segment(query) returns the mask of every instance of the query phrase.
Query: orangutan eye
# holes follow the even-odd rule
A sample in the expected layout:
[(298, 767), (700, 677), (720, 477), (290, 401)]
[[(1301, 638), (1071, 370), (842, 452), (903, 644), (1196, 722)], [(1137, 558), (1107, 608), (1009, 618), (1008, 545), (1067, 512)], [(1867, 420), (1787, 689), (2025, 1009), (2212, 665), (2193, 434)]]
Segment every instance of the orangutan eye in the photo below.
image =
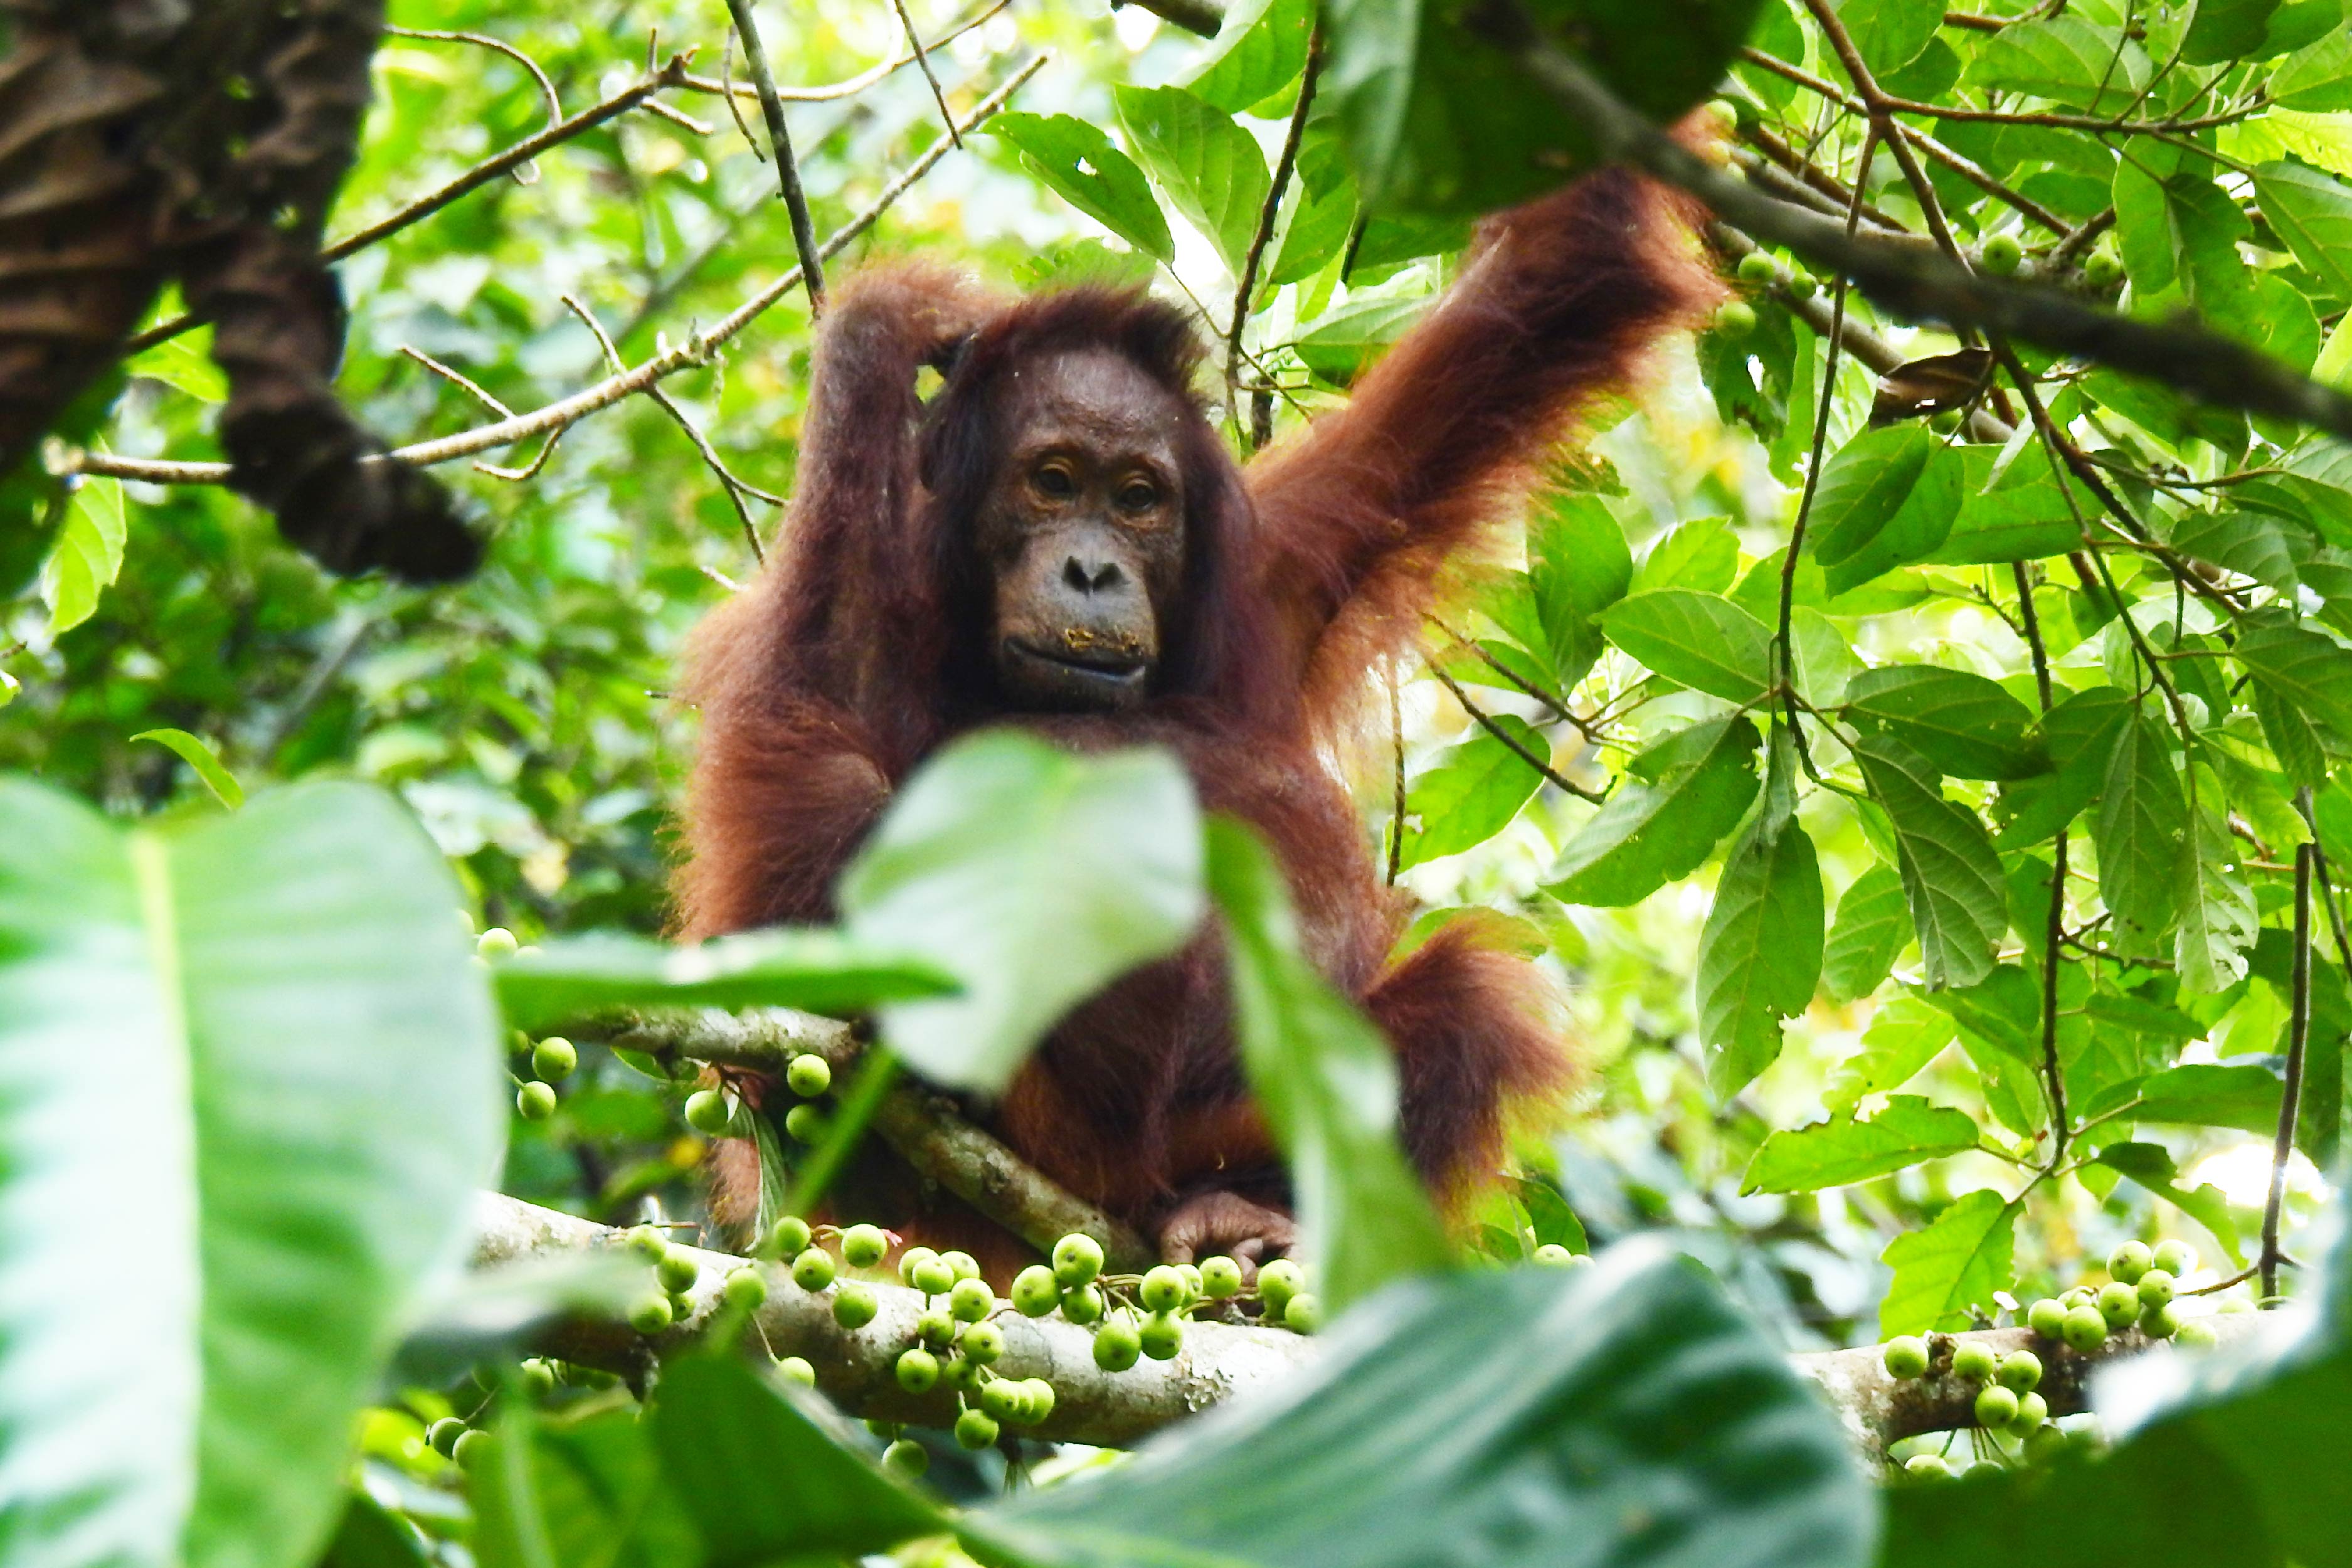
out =
[(1153, 506), (1159, 500), (1159, 490), (1148, 481), (1137, 480), (1126, 485), (1118, 493), (1118, 501), (1122, 508), (1135, 511), (1141, 511)]
[(1054, 500), (1066, 500), (1075, 495), (1077, 488), (1074, 474), (1066, 465), (1059, 462), (1049, 462), (1039, 467), (1033, 475), (1033, 484), (1041, 494)]

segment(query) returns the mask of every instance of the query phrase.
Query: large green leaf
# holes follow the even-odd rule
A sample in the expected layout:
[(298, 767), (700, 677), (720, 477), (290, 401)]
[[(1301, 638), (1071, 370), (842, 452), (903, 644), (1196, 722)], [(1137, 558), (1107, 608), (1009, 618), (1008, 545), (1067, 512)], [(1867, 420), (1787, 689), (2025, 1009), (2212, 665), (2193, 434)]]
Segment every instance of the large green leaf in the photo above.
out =
[(985, 129), (1020, 150), (1030, 172), (1071, 204), (1146, 254), (1165, 261), (1174, 258), (1173, 237), (1141, 169), (1098, 127), (1070, 115), (1003, 111), (991, 118)]
[(1612, 1247), (1593, 1268), (1565, 1273), (1527, 1268), (1415, 1282), (1381, 1294), (1332, 1335), (1315, 1362), (1265, 1395), (1216, 1411), (1150, 1447), (1133, 1462), (1082, 1484), (1034, 1489), (964, 1521), (969, 1533), (1051, 1568), (1405, 1568), (1470, 1563), (1484, 1568), (1849, 1568), (1870, 1559), (1877, 1505), (1830, 1415), (1697, 1268), (1650, 1241)]
[(1348, 383), (1381, 352), (1402, 337), (1427, 310), (1431, 302), (1427, 296), (1380, 297), (1349, 304), (1326, 314), (1292, 345), (1303, 362), (1318, 375), (1340, 385)]
[(1625, 595), (1632, 581), (1633, 563), (1621, 524), (1598, 496), (1571, 494), (1552, 497), (1529, 521), (1528, 545), (1529, 583), (1536, 611), (1552, 658), (1553, 678), (1564, 693), (1582, 679), (1603, 649), (1603, 637), (1596, 617)]
[(2013, 779), (2045, 770), (2048, 759), (2031, 735), (2034, 716), (2004, 689), (1979, 674), (1925, 665), (1895, 665), (1862, 672), (1848, 683), (1844, 712), (1849, 719), (1887, 731), (1950, 775), (1962, 778)]
[(1868, 431), (1850, 441), (1825, 462), (1809, 523), (1808, 548), (1825, 571), (1829, 593), (1843, 593), (1897, 567), (1931, 556), (1945, 543), (1959, 509), (1964, 469), (1957, 454), (1938, 442), (1922, 424), (1906, 423)]
[(2273, 102), (2282, 108), (2308, 112), (2336, 112), (2352, 110), (2352, 32), (2336, 30), (2290, 56), (2281, 63), (2268, 83)]
[(1121, 122), (1136, 157), (1181, 213), (1213, 244), (1229, 269), (1238, 277), (1258, 224), (1271, 182), (1264, 156), (1255, 139), (1225, 112), (1182, 89), (1121, 86), (1114, 93)]
[[(1376, 207), (1454, 214), (1481, 212), (1520, 202), (1557, 186), (1591, 158), (1588, 136), (1508, 59), (1464, 25), (1464, 0), (1335, 0), (1324, 13), (1329, 52), (1319, 91), (1341, 117), (1369, 201)], [(1626, 0), (1538, 0), (1527, 8), (1540, 28), (1569, 40), (1619, 95), (1653, 121), (1670, 121), (1707, 95), (1750, 30), (1759, 0), (1674, 0), (1664, 7)], [(1675, 47), (1658, 46), (1670, 34)]]
[(1978, 1190), (1956, 1199), (1927, 1226), (1895, 1237), (1881, 1256), (1895, 1271), (1880, 1310), (1880, 1331), (1885, 1337), (1965, 1326), (1971, 1309), (1992, 1310), (1994, 1291), (2010, 1286), (2018, 1204), (1990, 1190)]
[(1314, 20), (1314, 0), (1243, 0), (1229, 10), (1209, 58), (1181, 84), (1200, 100), (1223, 111), (1237, 114), (1297, 80), (1306, 65)]
[(1974, 813), (1945, 800), (1935, 768), (1908, 748), (1884, 735), (1863, 735), (1856, 740), (1853, 752), (1873, 795), (1885, 808), (1895, 837), (1900, 869), (1929, 986), (1972, 985), (1991, 970), (1996, 945), (2008, 928), (2006, 884), (2000, 863), (1981, 822)]
[(1824, 948), (1823, 981), (1832, 997), (1852, 1001), (1868, 994), (1885, 980), (1896, 957), (1913, 935), (1901, 875), (1894, 868), (1875, 864), (1851, 883), (1840, 898)]
[(2277, 696), (2289, 710), (2327, 724), (2340, 739), (2352, 740), (2352, 652), (2318, 629), (2274, 619), (2246, 631), (2231, 649), (2259, 685)]
[(1933, 563), (1962, 565), (1997, 563), (2062, 554), (2081, 543), (2082, 525), (2077, 517), (2095, 514), (2097, 503), (2070, 478), (2074, 505), (2048, 463), (2015, 460), (2000, 465), (2001, 448), (1988, 445), (1965, 445), (1954, 448), (1960, 464), (1962, 505), (1943, 544), (1925, 560)]
[(2189, 811), (2166, 732), (2143, 714), (2120, 731), (2109, 765), (2095, 826), (2100, 891), (2113, 919), (2110, 944), (2125, 953), (2153, 954), (2174, 922)]
[(127, 519), (121, 481), (106, 479), (85, 479), (77, 486), (64, 521), (40, 572), (40, 594), (50, 613), (47, 633), (53, 637), (89, 619), (104, 589), (117, 581), (127, 541)]
[(1632, 760), (1615, 794), (1563, 848), (1545, 889), (1564, 902), (1605, 907), (1631, 905), (1694, 871), (1744, 816), (1756, 796), (1758, 732), (1744, 716), (1695, 724), (1655, 743)]
[(2279, 0), (2200, 0), (2181, 47), (2181, 58), (2188, 63), (2205, 65), (2221, 63), (2253, 52), (2263, 44), (2272, 15), (2278, 7)]
[(1899, 993), (1876, 1008), (1862, 1038), (1862, 1049), (1834, 1068), (1824, 1090), (1824, 1106), (1833, 1112), (1850, 1114), (1865, 1097), (1900, 1088), (1957, 1038), (1957, 1027), (1950, 1015), (1916, 996)]
[[(1544, 782), (1543, 773), (1496, 735), (1482, 729), (1468, 740), (1444, 752), (1415, 780), (1407, 800), (1407, 812), (1421, 825), (1406, 840), (1402, 863), (1412, 865), (1471, 849), (1507, 826)], [(1531, 756), (1549, 758), (1551, 743), (1522, 719), (1499, 713), (1492, 721)]]
[(1878, 1114), (1864, 1121), (1843, 1117), (1797, 1129), (1774, 1131), (1759, 1149), (1742, 1180), (1742, 1192), (1809, 1192), (1870, 1180), (1930, 1160), (1976, 1148), (1979, 1131), (1974, 1121), (1962, 1111), (1934, 1106), (1919, 1096), (1894, 1096)]
[(1722, 595), (1685, 589), (1664, 589), (1622, 598), (1600, 617), (1608, 639), (1657, 674), (1700, 691), (1742, 703), (1753, 700), (1766, 690), (1770, 653), (1770, 632), (1754, 616)]
[(2104, 784), (2117, 737), (2137, 711), (2130, 695), (2115, 687), (2095, 687), (2065, 698), (2042, 718), (2040, 739), (2054, 766), (2052, 773), (2017, 783), (2003, 790), (2002, 805), (2011, 815), (1999, 837), (2004, 851), (2038, 843), (2069, 825), (2098, 795)]
[(2275, 1131), (2284, 1089), (2281, 1078), (2268, 1068), (2250, 1063), (2192, 1063), (2171, 1068), (2150, 1077), (2140, 1086), (2134, 1115), (2137, 1121), (2231, 1128), (2267, 1134)]
[(1820, 979), (1823, 943), (1823, 894), (1814, 847), (1795, 817), (1795, 750), (1788, 731), (1776, 726), (1763, 803), (1757, 820), (1728, 857), (1697, 947), (1697, 1009), (1710, 1088), (1718, 1100), (1728, 1100), (1776, 1058), (1781, 1047), (1781, 1024), (1808, 1006)]
[(1981, 47), (1968, 72), (1970, 80), (2011, 93), (2022, 93), (2086, 111), (2097, 109), (2119, 112), (2147, 82), (2151, 66), (2146, 53), (2110, 26), (2100, 26), (2074, 14), (2021, 22), (2002, 28)]
[(333, 1525), (353, 1422), (420, 1288), (459, 1261), (474, 1191), (495, 1176), (504, 1119), (496, 1016), (456, 919), (460, 893), (428, 839), (387, 795), (350, 784), (314, 785), (257, 795), (243, 810), (124, 831), (84, 806), (25, 782), (0, 786), (0, 1463), (11, 1561), (283, 1568), (310, 1562)]
[(2211, 784), (2194, 808), (2190, 832), (2184, 838), (2179, 860), (2179, 921), (2174, 959), (2184, 985), (2208, 994), (2224, 991), (2246, 974), (2246, 952), (2256, 941), (2259, 915), (2256, 900), (2241, 866), (2241, 853), (2220, 806), (2217, 784)]
[(2099, 1163), (2112, 1168), (2148, 1192), (2170, 1203), (2203, 1225), (2233, 1264), (2242, 1266), (2243, 1261), (2227, 1197), (2220, 1189), (2203, 1183), (2192, 1189), (2182, 1186), (2170, 1152), (2159, 1144), (2126, 1141), (2106, 1146), (2096, 1156)]
[(500, 1005), (512, 1026), (535, 1033), (601, 1008), (625, 1005), (792, 1007), (837, 1016), (858, 1016), (887, 1003), (951, 994), (957, 987), (952, 973), (929, 959), (866, 943), (824, 930), (781, 930), (726, 937), (683, 948), (615, 932), (551, 940), (541, 950), (499, 963), (493, 975)]
[(1396, 1142), (1398, 1088), (1393, 1054), (1376, 1028), (1324, 981), (1301, 949), (1297, 920), (1276, 860), (1248, 828), (1220, 818), (1209, 826), (1209, 878), (1224, 926), (1243, 1064), (1268, 1121), (1288, 1157), (1300, 1226), (1318, 1268), (1318, 1292), (1335, 1311), (1402, 1275), (1440, 1268), (1450, 1261), (1450, 1248), (1422, 1185)]
[[(548, 1420), (509, 1404), (472, 1466), (467, 1485), (476, 1521), (468, 1544), (481, 1568), (699, 1568), (708, 1560), (692, 1519), (668, 1484), (649, 1431), (655, 1426), (633, 1408), (598, 1410), (580, 1417)], [(738, 1501), (746, 1513), (761, 1509), (787, 1479), (772, 1474)]]
[(2210, 313), (2221, 310), (2248, 286), (2246, 269), (2236, 247), (2249, 233), (2248, 224), (2233, 202), (2213, 182), (2206, 165), (2194, 162), (2167, 175), (2139, 158), (2119, 163), (2113, 183), (2118, 246), (2137, 292), (2152, 296), (2177, 289), (2180, 297)]
[(1836, 7), (1840, 18), (1873, 77), (1883, 77), (1911, 62), (1928, 47), (1944, 20), (1943, 9), (1936, 0), (1848, 0)]
[(884, 1035), (897, 1050), (935, 1081), (992, 1090), (1005, 1085), (1033, 1046), (1067, 1010), (1129, 970), (1177, 951), (1192, 936), (1204, 913), (1200, 817), (1189, 778), (1171, 755), (1144, 750), (1076, 756), (1020, 732), (997, 730), (960, 742), (934, 756), (908, 782), (841, 881), (839, 897), (850, 938), (870, 951), (921, 954), (962, 983), (955, 997), (898, 1003), (883, 1010)]
[(2352, 191), (2330, 175), (2300, 164), (2270, 162), (2254, 170), (2256, 195), (2272, 227), (2301, 264), (2316, 275), (2340, 299), (2352, 295)]

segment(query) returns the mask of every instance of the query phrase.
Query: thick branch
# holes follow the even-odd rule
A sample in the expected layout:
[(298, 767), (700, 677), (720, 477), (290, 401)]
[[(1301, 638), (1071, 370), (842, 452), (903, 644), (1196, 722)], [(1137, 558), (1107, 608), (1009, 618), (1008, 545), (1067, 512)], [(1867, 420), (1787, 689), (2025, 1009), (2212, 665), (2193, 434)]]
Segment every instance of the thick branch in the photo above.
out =
[[(1046, 1253), (1062, 1235), (1083, 1231), (1102, 1244), (1113, 1271), (1136, 1272), (1159, 1261), (1157, 1251), (1129, 1226), (1064, 1191), (989, 1133), (963, 1117), (950, 1100), (919, 1085), (901, 1085), (884, 1097), (872, 1128), (918, 1172), (959, 1196), (982, 1215)], [(846, 1025), (782, 1008), (740, 1014), (710, 1010), (637, 1016), (617, 1030), (579, 1029), (583, 1037), (602, 1034), (608, 1043), (667, 1060), (681, 1057), (770, 1074), (781, 1074), (793, 1057), (807, 1052), (824, 1057), (838, 1069), (845, 1069), (860, 1050)]]
[(2286, 418), (2352, 438), (2352, 397), (2295, 374), (2279, 362), (2198, 325), (2154, 326), (2091, 307), (2059, 291), (1974, 273), (1944, 257), (1862, 236), (1849, 237), (1832, 220), (1767, 196), (1681, 146), (1624, 103), (1578, 60), (1538, 33), (1521, 10), (1504, 0), (1491, 0), (1474, 14), (1480, 30), (1507, 50), (1594, 140), (1603, 158), (1629, 163), (1695, 195), (1742, 231), (1795, 249), (1814, 265), (1846, 274), (1881, 308), (1906, 319), (1970, 326), (2156, 379), (2216, 405)]
[[(1226, 9), (1224, 0), (1123, 0), (1203, 37), (1213, 37), (1223, 26)], [(1115, 8), (1121, 0), (1113, 0)]]

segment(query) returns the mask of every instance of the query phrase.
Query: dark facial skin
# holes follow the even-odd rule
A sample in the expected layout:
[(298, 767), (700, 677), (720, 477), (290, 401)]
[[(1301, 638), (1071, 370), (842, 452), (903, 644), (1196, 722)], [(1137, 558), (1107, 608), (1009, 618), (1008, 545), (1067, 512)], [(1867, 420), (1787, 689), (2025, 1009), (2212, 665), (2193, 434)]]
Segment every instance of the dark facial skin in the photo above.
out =
[(1066, 353), (1026, 367), (1008, 382), (1003, 461), (977, 520), (976, 544), (995, 582), (992, 651), (1000, 690), (1015, 707), (1058, 711), (1111, 711), (1132, 706), (1148, 695), (1163, 650), (1165, 613), (1180, 590), (1185, 550), (1180, 435), (1187, 412), (1182, 404), (1121, 356), (1100, 349)]

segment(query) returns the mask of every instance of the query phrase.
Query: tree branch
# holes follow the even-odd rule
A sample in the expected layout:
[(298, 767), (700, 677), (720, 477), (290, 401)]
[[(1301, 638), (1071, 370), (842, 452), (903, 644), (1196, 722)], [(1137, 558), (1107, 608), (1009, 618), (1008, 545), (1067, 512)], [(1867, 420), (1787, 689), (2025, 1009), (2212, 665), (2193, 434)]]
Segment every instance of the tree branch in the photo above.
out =
[(1114, 8), (1121, 3), (1131, 4), (1169, 22), (1203, 37), (1213, 37), (1221, 30), (1225, 16), (1224, 0), (1113, 0)]
[[(824, 305), (823, 258), (797, 167), (780, 98), (751, 0), (726, 0), (765, 119), (782, 199), (787, 206), (793, 238), (813, 317), (822, 314)], [(960, 138), (950, 119), (948, 133), (959, 147)]]

